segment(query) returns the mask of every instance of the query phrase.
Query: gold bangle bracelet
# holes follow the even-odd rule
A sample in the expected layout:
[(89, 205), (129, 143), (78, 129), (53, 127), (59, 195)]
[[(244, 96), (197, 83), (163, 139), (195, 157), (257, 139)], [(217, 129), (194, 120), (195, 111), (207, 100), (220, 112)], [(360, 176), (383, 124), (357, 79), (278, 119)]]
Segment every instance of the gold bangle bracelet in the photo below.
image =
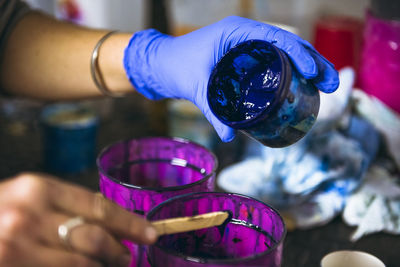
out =
[(108, 89), (106, 85), (99, 69), (98, 59), (99, 55), (99, 51), (104, 41), (112, 35), (118, 32), (119, 31), (110, 31), (101, 38), (97, 43), (92, 53), (91, 58), (90, 65), (91, 75), (93, 80), (95, 84), (98, 88), (100, 92), (107, 96), (114, 97), (122, 97), (126, 94), (122, 93), (115, 93)]

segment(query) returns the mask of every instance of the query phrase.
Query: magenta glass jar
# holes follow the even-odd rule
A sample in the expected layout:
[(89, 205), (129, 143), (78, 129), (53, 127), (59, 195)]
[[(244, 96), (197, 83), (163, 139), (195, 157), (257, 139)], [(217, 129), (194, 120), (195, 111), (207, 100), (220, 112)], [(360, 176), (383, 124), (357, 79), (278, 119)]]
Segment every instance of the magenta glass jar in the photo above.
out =
[[(204, 147), (184, 139), (163, 137), (148, 137), (118, 142), (104, 149), (98, 157), (97, 161), (100, 177), (99, 186), (103, 195), (124, 208), (139, 215), (146, 216), (151, 209), (162, 202), (175, 196), (193, 192), (214, 191), (216, 170), (218, 162), (214, 154)], [(129, 242), (124, 242), (129, 248), (133, 256), (132, 266), (136, 266), (136, 261), (139, 254), (137, 245)]]
[(229, 193), (207, 192), (198, 192), (176, 197), (164, 202), (151, 210), (147, 217), (151, 221), (176, 217), (191, 216), (216, 211), (229, 211), (233, 216), (225, 225), (183, 233), (161, 236), (155, 245), (147, 247), (147, 257), (152, 267), (169, 267), (176, 266), (197, 267), (258, 266), (276, 267), (281, 265), (283, 241), (286, 234), (286, 229), (282, 218), (277, 211), (266, 204), (255, 199), (242, 195)]

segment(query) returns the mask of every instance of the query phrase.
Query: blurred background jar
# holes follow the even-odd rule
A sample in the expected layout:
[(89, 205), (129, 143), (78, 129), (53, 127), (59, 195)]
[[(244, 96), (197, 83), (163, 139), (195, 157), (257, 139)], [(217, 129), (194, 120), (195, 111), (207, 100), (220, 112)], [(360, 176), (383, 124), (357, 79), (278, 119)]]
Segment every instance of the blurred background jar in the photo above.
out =
[(400, 23), (400, 1), (396, 0), (371, 0), (371, 6), (366, 15), (364, 34), (364, 45), (361, 57), (361, 65), (359, 75), (361, 88), (367, 93), (376, 97), (394, 110), (400, 113)]
[(97, 143), (98, 119), (95, 111), (82, 104), (71, 103), (49, 104), (44, 107), (40, 115), (40, 122), (42, 134), (44, 167), (46, 171), (57, 174), (76, 174), (91, 169), (94, 165), (97, 152), (96, 147)]
[(349, 16), (337, 15), (325, 15), (316, 20), (314, 28), (314, 46), (316, 50), (327, 58), (330, 62), (334, 64), (336, 69), (339, 70), (345, 67), (351, 67), (356, 71), (358, 71), (360, 62), (360, 56), (362, 41), (363, 23), (361, 19)]
[(198, 143), (212, 150), (213, 141), (215, 138), (215, 134), (213, 129), (201, 112), (197, 107), (190, 102), (186, 100), (171, 100), (168, 104), (168, 115), (169, 135), (175, 137), (179, 137), (188, 139)]

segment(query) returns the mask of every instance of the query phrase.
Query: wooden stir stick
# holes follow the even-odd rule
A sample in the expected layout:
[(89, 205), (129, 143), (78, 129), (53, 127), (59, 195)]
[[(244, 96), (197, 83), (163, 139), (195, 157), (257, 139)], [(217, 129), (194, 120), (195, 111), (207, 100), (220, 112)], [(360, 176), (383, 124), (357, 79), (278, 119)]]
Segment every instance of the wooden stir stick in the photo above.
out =
[[(194, 216), (180, 217), (172, 218), (150, 222), (156, 230), (159, 236), (162, 235), (172, 234), (202, 229), (221, 225), (225, 222), (230, 220), (233, 214), (229, 211), (219, 211), (215, 212), (206, 213)], [(94, 193), (100, 197), (104, 197), (100, 192)]]
[(216, 212), (212, 212), (198, 215), (194, 216), (182, 217), (172, 218), (161, 220), (151, 222), (153, 227), (158, 231), (158, 235), (162, 235), (179, 233), (202, 229), (221, 225), (230, 217), (230, 213), (227, 211), (220, 211)]

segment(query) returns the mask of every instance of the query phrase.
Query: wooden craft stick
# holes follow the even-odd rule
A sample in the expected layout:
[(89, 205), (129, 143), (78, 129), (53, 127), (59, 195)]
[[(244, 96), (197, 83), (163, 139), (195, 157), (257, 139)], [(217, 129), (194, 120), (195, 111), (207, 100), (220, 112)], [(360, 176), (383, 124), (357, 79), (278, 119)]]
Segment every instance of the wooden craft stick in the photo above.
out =
[(223, 211), (219, 211), (217, 212), (212, 212), (194, 216), (182, 217), (172, 218), (163, 220), (153, 221), (152, 224), (157, 231), (159, 235), (172, 234), (191, 231), (220, 225), (224, 223), (230, 215), (229, 212)]

